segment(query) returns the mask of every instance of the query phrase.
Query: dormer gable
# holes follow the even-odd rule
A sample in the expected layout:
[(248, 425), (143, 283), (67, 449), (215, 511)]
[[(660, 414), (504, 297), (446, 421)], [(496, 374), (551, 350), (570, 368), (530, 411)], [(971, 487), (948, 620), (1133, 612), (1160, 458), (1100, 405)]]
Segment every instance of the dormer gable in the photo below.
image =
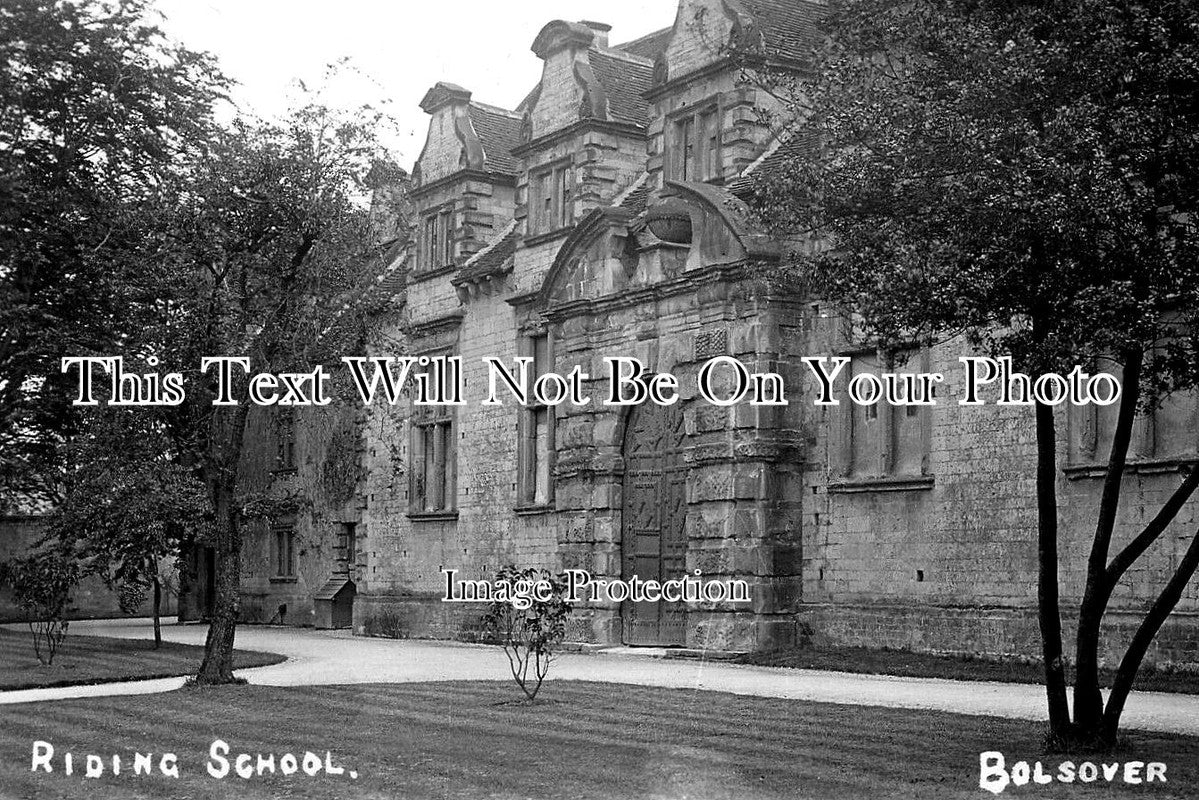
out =
[(425, 95), (419, 106), (431, 117), (427, 137), (413, 174), (419, 186), (426, 186), (464, 170), (470, 170), (513, 176), (519, 170), (519, 163), (512, 155), (512, 149), (518, 144), (521, 119), (518, 113), (472, 101), (471, 92), (452, 83), (438, 82)]
[(653, 61), (642, 54), (608, 46), (609, 25), (596, 22), (570, 22), (555, 20), (543, 27), (532, 46), (533, 52), (544, 61), (541, 81), (525, 103), (525, 129), (522, 135), (526, 141), (540, 138), (584, 120), (612, 122), (643, 127), (648, 123), (648, 108), (644, 95), (651, 85)]
[(668, 42), (655, 62), (655, 85), (678, 80), (727, 59), (731, 47), (743, 54), (763, 58), (780, 64), (803, 65), (815, 43), (819, 19), (828, 6), (821, 0), (680, 0), (674, 26)]
[(544, 26), (532, 44), (532, 51), (544, 62), (541, 80), (533, 102), (528, 110), (529, 120), (526, 132), (528, 138), (535, 139), (566, 127), (582, 118), (606, 119), (608, 112), (607, 94), (596, 78), (590, 64), (589, 50), (596, 39), (596, 32), (585, 23), (554, 20)]

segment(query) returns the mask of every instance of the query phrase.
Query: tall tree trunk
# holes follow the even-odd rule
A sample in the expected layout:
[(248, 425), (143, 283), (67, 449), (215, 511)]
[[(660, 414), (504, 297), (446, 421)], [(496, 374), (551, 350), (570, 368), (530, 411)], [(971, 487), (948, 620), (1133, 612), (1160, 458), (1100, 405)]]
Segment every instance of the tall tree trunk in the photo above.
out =
[(1114, 743), (1119, 729), (1120, 720), (1131, 688), (1149, 647), (1160, 628), (1177, 604), (1185, 588), (1199, 568), (1199, 531), (1191, 541), (1177, 568), (1138, 628), (1122, 660), (1109, 697), (1103, 720), (1103, 736), (1107, 742)]
[(216, 490), (217, 494), (218, 523), (215, 538), (215, 595), (213, 599), (211, 618), (205, 645), (205, 655), (196, 681), (201, 684), (222, 684), (234, 682), (233, 669), (233, 650), (239, 606), (240, 568), (240, 535), (238, 513), (234, 505), (234, 488), (222, 479)]
[(1056, 457), (1056, 437), (1053, 407), (1037, 402), (1035, 413), (1037, 450), (1037, 472), (1036, 483), (1038, 514), (1038, 616), (1042, 642), (1050, 731), (1052, 736), (1060, 740), (1069, 738), (1070, 722), (1063, 657), (1058, 576), (1058, 529), (1056, 483), (1057, 476)]
[(214, 538), (215, 550), (215, 594), (203, 661), (197, 679), (198, 684), (222, 684), (236, 682), (233, 673), (233, 648), (239, 609), (241, 556), (240, 510), (236, 501), (239, 467), (249, 410), (244, 402), (215, 415), (214, 423), (224, 428), (214, 441), (223, 441), (224, 447), (210, 470), (216, 526)]
[(1114, 586), (1108, 580), (1108, 556), (1120, 500), (1123, 479), (1139, 395), (1140, 378), (1143, 355), (1139, 350), (1123, 353), (1122, 392), (1099, 508), (1096, 529), (1088, 561), (1086, 583), (1079, 613), (1076, 646), (1076, 673), (1074, 691), (1074, 722), (1076, 735), (1086, 740), (1101, 735), (1103, 701), (1099, 684), (1098, 664), (1101, 623)]

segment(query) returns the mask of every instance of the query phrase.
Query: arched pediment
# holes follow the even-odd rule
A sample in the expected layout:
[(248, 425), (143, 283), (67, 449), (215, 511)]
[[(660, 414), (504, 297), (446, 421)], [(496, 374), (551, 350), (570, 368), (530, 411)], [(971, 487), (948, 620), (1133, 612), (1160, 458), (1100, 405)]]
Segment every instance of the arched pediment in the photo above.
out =
[[(669, 182), (640, 216), (620, 206), (592, 210), (575, 228), (563, 244), (545, 278), (537, 300), (544, 307), (581, 300), (598, 299), (627, 289), (642, 288), (682, 277), (686, 272), (750, 261), (771, 261), (779, 258), (779, 244), (755, 226), (744, 203), (725, 190), (708, 184)], [(668, 231), (656, 223), (664, 220), (673, 226)]]
[(560, 249), (544, 280), (537, 300), (541, 306), (606, 295), (623, 288), (631, 262), (630, 256), (626, 251), (633, 214), (619, 207), (593, 209), (577, 224)]
[(779, 257), (780, 249), (777, 242), (755, 224), (748, 206), (741, 200), (723, 188), (706, 183), (694, 182), (667, 181), (658, 199), (664, 203), (676, 199), (691, 213), (691, 256), (688, 260), (688, 269), (709, 265), (739, 262), (745, 260), (774, 260)]

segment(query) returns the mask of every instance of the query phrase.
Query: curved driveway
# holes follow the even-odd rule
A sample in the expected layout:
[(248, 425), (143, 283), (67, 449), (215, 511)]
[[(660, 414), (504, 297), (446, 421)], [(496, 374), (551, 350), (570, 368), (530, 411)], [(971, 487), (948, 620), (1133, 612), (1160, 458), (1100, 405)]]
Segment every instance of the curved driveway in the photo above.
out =
[[(661, 651), (619, 648), (591, 654), (563, 654), (553, 666), (549, 680), (583, 680), (729, 692), (737, 694), (860, 705), (941, 710), (966, 714), (1044, 720), (1044, 691), (1042, 686), (897, 677), (736, 665), (718, 662), (655, 658)], [(287, 655), (281, 664), (238, 671), (251, 683), (277, 686), (465, 680), (510, 680), (506, 659), (498, 648), (460, 643), (356, 637), (346, 632), (242, 625), (237, 631), (237, 647)], [(1124, 719), (1126, 728), (1199, 735), (1199, 696), (1142, 692), (1131, 695)], [(84, 686), (0, 692), (0, 704), (119, 694), (137, 694), (170, 691), (182, 685), (182, 678)], [(72, 633), (128, 638), (147, 638), (150, 632), (146, 620), (72, 622)], [(206, 628), (196, 625), (163, 627), (165, 639), (186, 644), (203, 644)]]

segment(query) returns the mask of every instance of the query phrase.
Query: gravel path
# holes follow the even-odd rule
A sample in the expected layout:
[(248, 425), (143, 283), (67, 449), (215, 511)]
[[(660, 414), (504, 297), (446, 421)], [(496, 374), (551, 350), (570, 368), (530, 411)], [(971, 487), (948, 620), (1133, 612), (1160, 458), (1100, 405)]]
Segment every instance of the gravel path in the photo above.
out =
[[(660, 658), (661, 650), (618, 648), (591, 654), (563, 654), (552, 669), (549, 680), (582, 680), (720, 691), (736, 694), (861, 705), (941, 710), (966, 714), (1037, 720), (1044, 719), (1044, 690), (1041, 686), (866, 675)], [(284, 686), (460, 680), (510, 680), (505, 659), (497, 648), (457, 643), (356, 637), (347, 632), (243, 625), (237, 632), (237, 647), (282, 654), (289, 660), (276, 665), (238, 671), (253, 684)], [(1136, 691), (1130, 698), (1123, 721), (1126, 728), (1199, 735), (1199, 696)], [(141, 694), (171, 691), (182, 685), (182, 678), (160, 680), (0, 692), (0, 704), (124, 694)], [(72, 622), (71, 633), (128, 638), (148, 637), (148, 621), (141, 620)], [(204, 644), (205, 627), (168, 625), (163, 630), (165, 639), (188, 644)]]

